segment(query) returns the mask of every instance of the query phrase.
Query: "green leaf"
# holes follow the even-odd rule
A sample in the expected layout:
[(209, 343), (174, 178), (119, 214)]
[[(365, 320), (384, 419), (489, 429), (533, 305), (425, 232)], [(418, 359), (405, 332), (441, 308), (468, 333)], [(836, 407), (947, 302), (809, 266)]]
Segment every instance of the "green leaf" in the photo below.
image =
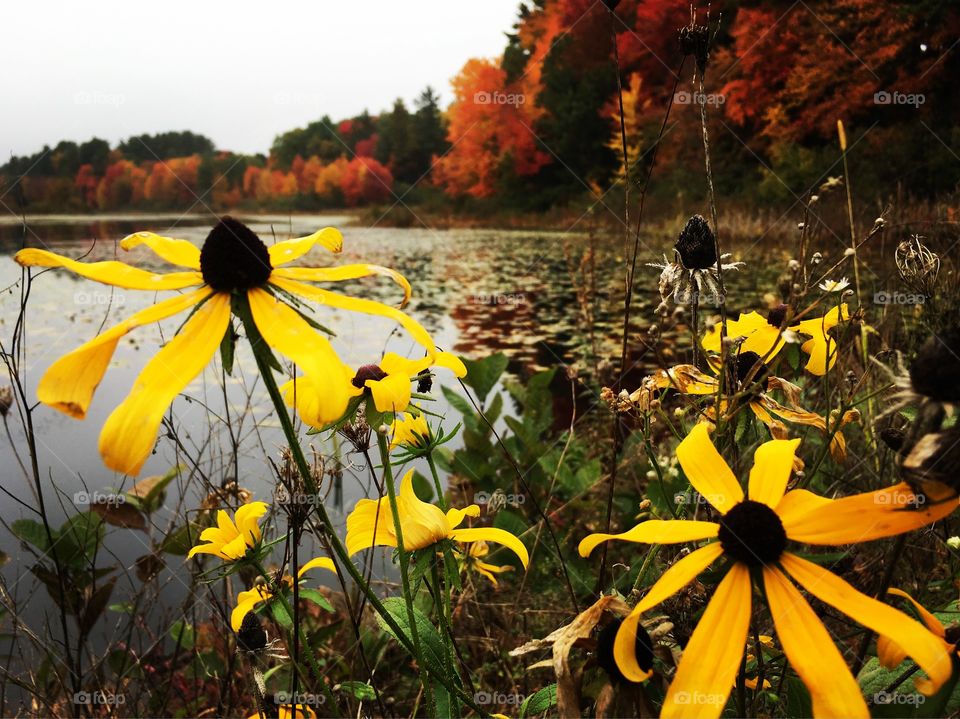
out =
[(552, 684), (539, 690), (525, 699), (521, 705), (519, 713), (519, 718), (541, 714), (545, 712), (556, 705), (557, 701), (556, 692), (556, 684)]
[(367, 683), (359, 681), (347, 681), (340, 684), (340, 691), (348, 693), (358, 700), (372, 700), (376, 698), (376, 693), (372, 686)]
[(221, 341), (220, 348), (221, 362), (226, 374), (232, 376), (235, 354), (236, 339), (239, 336), (235, 333), (232, 321), (228, 326)]
[(442, 386), (441, 390), (450, 405), (456, 409), (460, 414), (467, 418), (471, 418), (475, 417), (474, 409), (467, 399), (447, 386)]
[(81, 635), (84, 636), (88, 635), (98, 619), (103, 613), (106, 608), (113, 590), (117, 578), (113, 578), (96, 589), (86, 603), (82, 614), (79, 619), (78, 623)]
[(183, 620), (176, 620), (171, 626), (169, 633), (170, 638), (176, 643), (179, 643), (181, 648), (189, 650), (194, 647), (195, 638), (195, 634), (193, 626)]
[(322, 593), (315, 589), (307, 588), (300, 588), (298, 594), (301, 599), (306, 599), (316, 604), (326, 611), (332, 613), (336, 612), (334, 608)]
[(167, 553), (179, 556), (185, 556), (198, 540), (202, 527), (195, 523), (189, 523), (171, 531), (171, 533), (164, 538), (160, 545), (160, 550)]
[(926, 698), (915, 691), (912, 679), (907, 679), (898, 687), (888, 692), (889, 687), (902, 676), (908, 665), (902, 665), (893, 669), (887, 669), (880, 665), (878, 658), (872, 656), (864, 666), (856, 678), (866, 699), (871, 706), (872, 717), (902, 717), (915, 715), (916, 707), (926, 702)]
[(480, 360), (463, 359), (464, 363), (467, 369), (467, 375), (462, 381), (475, 391), (480, 405), (484, 404), (489, 393), (497, 383), (508, 364), (508, 358), (504, 353), (498, 352)]
[(104, 523), (94, 512), (88, 511), (71, 516), (58, 530), (57, 549), (59, 559), (68, 564), (79, 565), (86, 564), (91, 562), (103, 538), (104, 532)]
[(37, 548), (42, 552), (47, 552), (49, 548), (48, 536), (45, 528), (41, 523), (31, 519), (21, 519), (14, 521), (11, 525), (11, 530), (15, 536)]
[(128, 498), (139, 500), (142, 510), (148, 514), (162, 507), (166, 487), (185, 469), (181, 466), (175, 466), (165, 474), (161, 476), (149, 477), (137, 483), (126, 493)]
[(427, 478), (418, 471), (415, 470), (412, 479), (413, 487), (416, 495), (424, 502), (431, 502), (435, 495), (433, 480)]
[[(445, 646), (439, 633), (424, 613), (414, 606), (413, 612), (420, 645), (423, 655), (420, 659), (437, 675), (444, 675), (447, 657)], [(412, 643), (409, 618), (405, 602), (402, 597), (391, 597), (384, 600), (383, 604), (386, 610), (396, 622), (407, 640)], [(400, 639), (380, 615), (377, 615), (377, 620), (383, 630), (399, 641)]]

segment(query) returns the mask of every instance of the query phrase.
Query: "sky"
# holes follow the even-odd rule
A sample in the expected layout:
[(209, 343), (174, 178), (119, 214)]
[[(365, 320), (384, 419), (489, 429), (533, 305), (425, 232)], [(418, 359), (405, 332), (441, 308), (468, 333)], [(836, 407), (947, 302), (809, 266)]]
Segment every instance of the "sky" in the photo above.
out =
[(0, 165), (12, 155), (32, 154), (63, 139), (83, 141), (97, 135), (113, 143), (133, 135), (185, 129), (209, 136), (218, 148), (248, 153), (267, 152), (275, 136), (328, 114), (335, 120), (390, 107), (398, 96), (411, 103), (428, 83), (440, 93), (444, 108), (451, 100), (450, 80), (470, 57), (499, 57), (506, 43), (504, 35), (515, 22), (519, 0), (386, 0), (229, 2), (168, 0), (158, 3), (103, 0), (87, 3), (36, 0), (4, 6), (4, 37), (0, 47), (0, 92), (4, 110), (0, 115)]

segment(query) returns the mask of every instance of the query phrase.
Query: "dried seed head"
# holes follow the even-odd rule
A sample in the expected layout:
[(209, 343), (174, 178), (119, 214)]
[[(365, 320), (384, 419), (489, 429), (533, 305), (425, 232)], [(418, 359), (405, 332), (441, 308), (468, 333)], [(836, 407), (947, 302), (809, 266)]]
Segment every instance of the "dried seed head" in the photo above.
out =
[(8, 385), (6, 386), (0, 387), (0, 416), (6, 417), (13, 403), (13, 397), (12, 388)]
[(941, 333), (932, 335), (924, 342), (910, 368), (909, 373), (912, 387), (915, 392), (936, 401), (945, 403), (960, 402), (960, 327), (955, 327)]
[(710, 28), (706, 25), (697, 25), (695, 14), (691, 11), (691, 19), (689, 24), (678, 31), (678, 40), (681, 52), (685, 56), (691, 56), (695, 59), (698, 71), (702, 74), (708, 64), (711, 38)]
[(688, 220), (679, 234), (675, 247), (675, 251), (683, 267), (689, 270), (698, 269), (702, 270), (711, 268), (716, 266), (718, 260), (716, 252), (716, 243), (714, 235), (705, 219), (699, 215), (695, 215)]

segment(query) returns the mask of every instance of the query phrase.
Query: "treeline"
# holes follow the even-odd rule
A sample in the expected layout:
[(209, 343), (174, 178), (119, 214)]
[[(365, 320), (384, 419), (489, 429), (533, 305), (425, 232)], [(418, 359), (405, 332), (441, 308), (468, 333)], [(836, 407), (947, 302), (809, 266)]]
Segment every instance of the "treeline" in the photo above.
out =
[[(267, 155), (242, 156), (215, 149), (210, 139), (187, 132), (132, 138), (111, 149), (103, 140), (61, 144), (0, 167), (0, 180), (22, 200), (40, 210), (150, 208), (182, 208), (200, 196), (210, 206), (305, 210), (393, 201), (393, 193), (408, 203), (444, 195), (452, 207), (532, 210), (601, 197), (623, 173), (616, 72), (611, 33), (617, 42), (631, 180), (643, 178), (657, 146), (654, 192), (678, 202), (697, 201), (705, 191), (699, 103), (706, 103), (717, 191), (760, 204), (788, 200), (838, 170), (837, 120), (843, 119), (850, 136), (849, 162), (859, 193), (927, 197), (957, 191), (960, 177), (960, 101), (954, 81), (960, 74), (960, 6), (946, 0), (712, 1), (711, 48), (703, 95), (692, 83), (694, 59), (682, 53), (677, 30), (690, 22), (689, 5), (675, 0), (623, 0), (614, 4), (587, 0), (530, 0), (523, 2), (500, 59), (470, 59), (452, 81), (453, 99), (445, 113), (429, 87), (409, 109), (400, 99), (387, 111), (336, 121), (326, 117), (278, 136)], [(665, 109), (672, 103), (669, 121), (660, 137)]]
[(374, 117), (366, 112), (357, 117), (336, 122), (326, 116), (304, 128), (293, 130), (276, 138), (269, 155), (244, 155), (217, 150), (211, 139), (188, 131), (134, 136), (113, 147), (98, 137), (83, 143), (64, 141), (30, 156), (13, 158), (0, 168), (0, 185), (21, 205), (35, 211), (138, 210), (229, 208), (313, 210), (381, 203), (428, 174), (433, 160), (447, 149), (445, 120), (435, 92), (427, 87), (416, 101), (413, 112), (398, 98), (391, 110)]

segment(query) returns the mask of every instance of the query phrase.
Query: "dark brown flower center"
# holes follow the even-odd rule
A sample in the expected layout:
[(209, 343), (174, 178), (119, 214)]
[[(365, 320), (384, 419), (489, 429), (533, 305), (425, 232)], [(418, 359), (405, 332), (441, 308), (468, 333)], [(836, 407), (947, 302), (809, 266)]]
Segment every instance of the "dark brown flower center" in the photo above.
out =
[(714, 235), (705, 219), (698, 214), (689, 219), (681, 232), (675, 245), (675, 250), (684, 268), (689, 269), (708, 269), (715, 266), (717, 262), (716, 247)]
[[(597, 664), (605, 670), (613, 683), (631, 683), (621, 672), (615, 660), (613, 648), (616, 636), (623, 622), (619, 617), (602, 629), (598, 637), (597, 656)], [(638, 666), (645, 671), (652, 669), (654, 656), (651, 638), (642, 625), (638, 624), (635, 639), (635, 656)]]
[(773, 327), (778, 329), (782, 327), (789, 311), (789, 305), (785, 304), (781, 304), (769, 311), (767, 319), (768, 324)]
[(720, 520), (720, 527), (718, 537), (725, 554), (734, 560), (752, 567), (757, 567), (770, 564), (778, 560), (786, 547), (787, 537), (782, 523), (778, 515), (765, 504), (751, 500), (744, 500), (729, 510)]
[(206, 283), (217, 292), (243, 291), (266, 284), (272, 270), (268, 249), (257, 235), (248, 227), (229, 216), (224, 216), (209, 233), (202, 247), (200, 260), (201, 272)]
[[(746, 388), (746, 384), (749, 377), (751, 387), (757, 387), (762, 390), (765, 386), (765, 382), (768, 372), (766, 366), (762, 363), (761, 358), (757, 353), (750, 351), (740, 352), (735, 358), (735, 367), (738, 383), (741, 388)], [(755, 366), (757, 368), (754, 373)]]
[(910, 368), (909, 373), (913, 390), (919, 394), (940, 402), (960, 402), (960, 326), (951, 329), (932, 335), (924, 342)]
[(381, 380), (387, 376), (385, 372), (376, 364), (370, 364), (359, 367), (351, 383), (359, 389), (364, 389), (366, 381), (371, 380), (377, 381)]

